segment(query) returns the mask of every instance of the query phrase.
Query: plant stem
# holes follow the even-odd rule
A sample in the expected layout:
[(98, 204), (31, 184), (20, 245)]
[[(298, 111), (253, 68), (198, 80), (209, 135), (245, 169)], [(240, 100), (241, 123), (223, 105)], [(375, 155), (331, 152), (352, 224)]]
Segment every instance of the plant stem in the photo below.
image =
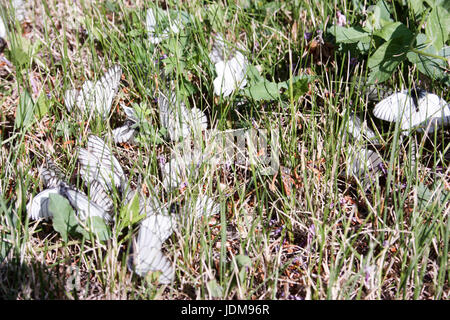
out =
[(443, 61), (447, 62), (447, 59), (444, 57), (430, 53), (428, 53), (424, 51), (413, 48), (410, 49), (410, 50), (415, 53), (422, 55), (431, 57), (437, 59), (443, 60)]

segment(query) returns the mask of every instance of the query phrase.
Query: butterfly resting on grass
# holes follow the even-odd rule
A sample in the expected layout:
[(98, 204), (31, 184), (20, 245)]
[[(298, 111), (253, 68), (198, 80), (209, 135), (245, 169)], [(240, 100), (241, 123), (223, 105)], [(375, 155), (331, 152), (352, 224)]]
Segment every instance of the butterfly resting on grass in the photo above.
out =
[(65, 105), (69, 112), (78, 112), (73, 109), (78, 108), (82, 113), (86, 113), (90, 116), (92, 112), (99, 114), (103, 119), (107, 119), (109, 115), (113, 100), (118, 90), (122, 73), (120, 66), (116, 65), (108, 70), (98, 81), (94, 82), (88, 80), (84, 82), (81, 89), (67, 89), (64, 96)]
[[(373, 113), (379, 119), (390, 122), (398, 123), (401, 134), (401, 138), (406, 137), (414, 130), (427, 134), (432, 133), (439, 129), (450, 125), (450, 106), (446, 101), (436, 95), (421, 89), (412, 89), (411, 91), (407, 90), (403, 90), (395, 93), (379, 102), (374, 108)], [(411, 163), (414, 167), (416, 156), (416, 144), (415, 139), (412, 139), (411, 148)]]
[(95, 180), (91, 182), (90, 191), (90, 198), (80, 190), (64, 181), (64, 177), (62, 173), (51, 160), (47, 159), (47, 166), (40, 171), (40, 175), (46, 189), (33, 197), (27, 205), (28, 214), (32, 220), (42, 219), (47, 220), (53, 217), (53, 213), (49, 209), (50, 194), (57, 194), (66, 198), (74, 209), (78, 217), (84, 221), (89, 217), (99, 217), (110, 223), (112, 219), (111, 215), (112, 209), (112, 201), (98, 181)]

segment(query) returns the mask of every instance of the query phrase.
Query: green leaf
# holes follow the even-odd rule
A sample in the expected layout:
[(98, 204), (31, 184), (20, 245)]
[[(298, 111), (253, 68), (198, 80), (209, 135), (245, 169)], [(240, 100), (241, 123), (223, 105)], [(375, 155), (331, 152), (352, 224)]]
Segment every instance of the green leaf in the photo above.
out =
[(297, 81), (293, 84), (293, 88), (294, 100), (297, 100), (308, 92), (309, 88), (308, 83), (309, 85), (310, 79), (306, 78), (303, 78), (298, 81)]
[(46, 115), (48, 111), (49, 107), (49, 101), (44, 91), (42, 91), (36, 102), (37, 107), (36, 110), (36, 114), (38, 118), (38, 119), (42, 119), (44, 115)]
[(330, 32), (335, 35), (337, 43), (351, 43), (362, 42), (366, 43), (370, 42), (371, 38), (370, 33), (365, 32), (362, 28), (358, 27), (349, 27), (349, 28), (338, 26), (333, 26), (329, 28)]
[(223, 294), (223, 288), (218, 284), (216, 280), (211, 280), (207, 283), (207, 287), (209, 292), (212, 297), (217, 298), (221, 298)]
[[(446, 62), (440, 59), (421, 54), (416, 52), (410, 51), (407, 55), (409, 61), (412, 63), (416, 64), (416, 65), (420, 72), (431, 78), (431, 79), (443, 81), (445, 83), (450, 83), (450, 76), (445, 71), (447, 66)], [(442, 48), (441, 50), (437, 51), (435, 47), (427, 42), (428, 40), (425, 34), (418, 34), (416, 38), (416, 42), (415, 49), (419, 50), (422, 52), (434, 55), (443, 57), (447, 59), (450, 58), (450, 47), (448, 46)]]
[(375, 32), (374, 34), (382, 38), (387, 41), (392, 40), (390, 39), (400, 38), (401, 43), (410, 43), (413, 37), (413, 33), (402, 23), (398, 22), (387, 23), (381, 30)]
[(433, 8), (427, 20), (425, 31), (425, 33), (433, 46), (439, 51), (445, 44), (448, 38), (450, 31), (450, 13), (442, 6), (438, 6)]
[(68, 241), (68, 235), (73, 234), (77, 231), (78, 223), (74, 210), (67, 199), (58, 194), (50, 194), (49, 197), (48, 210), (52, 213), (53, 219), (53, 228), (61, 234), (62, 239), (66, 242)]
[[(265, 79), (258, 82), (253, 85), (248, 87), (244, 90), (244, 94), (249, 97), (257, 101), (262, 100), (276, 100), (281, 98), (280, 90), (289, 88), (290, 80), (288, 80), (278, 83), (272, 82)], [(306, 85), (312, 79), (307, 76), (297, 76), (291, 79), (294, 86), (294, 90), (297, 89), (297, 93), (304, 89), (305, 84), (304, 82), (306, 78)], [(295, 84), (299, 81), (303, 81), (296, 88)]]
[(376, 5), (369, 7), (368, 17), (366, 21), (366, 27), (370, 30), (374, 31), (382, 28), (382, 27), (393, 20), (390, 17), (390, 8), (386, 1), (382, 0), (383, 1), (378, 1)]
[(240, 268), (245, 267), (250, 267), (252, 265), (252, 261), (251, 260), (247, 255), (244, 255), (240, 254), (242, 255), (237, 255), (235, 258), (237, 263)]
[(121, 207), (119, 222), (120, 220), (120, 225), (119, 229), (122, 229), (130, 226), (145, 218), (145, 215), (140, 215), (139, 212), (140, 210), (139, 195), (140, 194), (136, 193), (131, 201), (126, 205)]
[(435, 182), (431, 187), (431, 191), (427, 186), (420, 182), (417, 188), (418, 210), (425, 210), (431, 208), (433, 208), (439, 211), (443, 210), (446, 204), (450, 199), (450, 193), (445, 190), (441, 183)]
[(88, 231), (93, 233), (97, 236), (100, 241), (105, 241), (111, 238), (112, 234), (110, 229), (109, 227), (104, 220), (100, 217), (94, 216), (95, 217), (91, 217), (86, 220), (87, 230), (83, 229), (82, 229), (80, 225), (77, 229), (77, 231), (85, 235), (86, 236), (84, 232)]
[(16, 111), (15, 126), (17, 128), (22, 128), (26, 127), (31, 124), (34, 119), (34, 113), (35, 105), (30, 94), (27, 90), (23, 90), (21, 94), (18, 106)]
[(410, 0), (409, 3), (411, 8), (415, 14), (419, 14), (423, 12), (425, 10), (425, 6), (423, 4), (423, 0)]
[(372, 56), (368, 60), (368, 66), (371, 70), (369, 76), (368, 83), (381, 83), (389, 79), (393, 72), (402, 61), (406, 59), (406, 55), (409, 49), (409, 45), (405, 44), (401, 42), (396, 39), (393, 39), (386, 42), (378, 48)]
[(247, 73), (248, 81), (251, 85), (252, 84), (263, 81), (264, 79), (260, 74), (260, 73), (256, 67), (252, 65), (249, 65), (247, 68)]
[(244, 94), (249, 97), (255, 100), (275, 100), (280, 98), (280, 89), (284, 87), (277, 83), (266, 80), (263, 80), (249, 87), (244, 90)]

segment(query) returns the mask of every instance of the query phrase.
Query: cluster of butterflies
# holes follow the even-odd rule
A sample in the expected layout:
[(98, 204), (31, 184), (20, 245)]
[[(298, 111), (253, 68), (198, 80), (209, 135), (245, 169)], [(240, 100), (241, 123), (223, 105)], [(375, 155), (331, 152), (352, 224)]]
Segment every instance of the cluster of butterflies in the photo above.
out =
[[(389, 95), (376, 104), (373, 111), (373, 115), (378, 119), (389, 122), (398, 123), (401, 138), (410, 137), (411, 132), (422, 132), (426, 134), (430, 134), (440, 129), (450, 125), (450, 105), (444, 100), (436, 95), (418, 88), (410, 90), (402, 90)], [(351, 173), (361, 184), (366, 191), (379, 176), (386, 173), (383, 160), (373, 147), (378, 146), (381, 144), (374, 131), (369, 128), (366, 121), (362, 121), (358, 116), (351, 112), (345, 127), (347, 131), (352, 137), (354, 143), (349, 148), (350, 159), (348, 165)], [(413, 167), (416, 161), (416, 156), (417, 147), (415, 138), (411, 138), (410, 145), (410, 162)], [(375, 95), (368, 99), (376, 99)]]
[[(219, 96), (228, 97), (234, 90), (243, 88), (247, 85), (246, 77), (246, 73), (248, 65), (248, 61), (241, 51), (245, 51), (242, 44), (237, 44), (235, 48), (227, 43), (219, 33), (214, 40), (214, 44), (209, 56), (210, 60), (214, 64), (217, 75), (213, 82), (214, 89), (214, 93)], [(188, 14), (177, 11), (177, 16), (172, 20), (168, 11), (159, 9), (155, 10), (151, 8), (147, 10), (146, 27), (149, 37), (150, 43), (157, 44), (164, 40), (169, 38), (170, 34), (178, 34), (191, 19)], [(162, 32), (158, 33), (159, 26), (163, 20), (168, 20), (168, 26)]]
[[(64, 175), (49, 158), (40, 173), (46, 189), (33, 197), (27, 205), (28, 215), (34, 220), (51, 218), (53, 214), (49, 206), (50, 194), (58, 194), (66, 198), (75, 211), (78, 218), (83, 221), (91, 217), (99, 217), (108, 223), (114, 223), (115, 215), (112, 195), (115, 191), (121, 195), (122, 205), (130, 203), (135, 197), (139, 197), (139, 213), (145, 217), (140, 224), (138, 236), (133, 240), (133, 247), (128, 266), (141, 276), (151, 271), (160, 271), (159, 283), (169, 283), (173, 281), (174, 271), (169, 259), (163, 254), (162, 246), (175, 229), (181, 216), (168, 211), (169, 206), (155, 196), (146, 198), (129, 188), (129, 182), (120, 164), (104, 140), (91, 134), (88, 138), (87, 148), (78, 148), (78, 159), (80, 166), (80, 174), (85, 184), (87, 193), (64, 181)], [(70, 89), (65, 92), (64, 97), (65, 106), (71, 114), (82, 114), (91, 117), (98, 115), (104, 120), (108, 119), (113, 100), (118, 91), (122, 74), (120, 66), (116, 65), (111, 68), (96, 82), (86, 80), (80, 89)], [(178, 100), (173, 82), (167, 91), (158, 91), (158, 103), (161, 126), (167, 129), (167, 137), (175, 143), (206, 130), (208, 126), (207, 116), (199, 108), (187, 108), (184, 102)], [(247, 61), (240, 52), (235, 52), (231, 59), (225, 57), (226, 48), (222, 38), (218, 36), (210, 57), (216, 65), (221, 82), (214, 80), (215, 92), (229, 95), (232, 91), (245, 85), (245, 69), (238, 70), (234, 65), (237, 60), (241, 68)], [(193, 177), (192, 173), (205, 159), (201, 152), (197, 150), (174, 154), (171, 160), (164, 164), (161, 170), (163, 178), (161, 183), (167, 192), (179, 187)], [(133, 108), (122, 106), (127, 118), (124, 124), (112, 131), (113, 143), (132, 143), (137, 132), (144, 121)], [(217, 214), (220, 207), (210, 196), (200, 192), (194, 201), (187, 201), (178, 213), (191, 214), (196, 218)], [(167, 38), (170, 32), (176, 33), (183, 27), (182, 20), (176, 21), (162, 34), (156, 35), (155, 18), (154, 12), (150, 8), (147, 14), (147, 26), (151, 43), (157, 43)], [(241, 80), (236, 81), (233, 74), (240, 73)]]

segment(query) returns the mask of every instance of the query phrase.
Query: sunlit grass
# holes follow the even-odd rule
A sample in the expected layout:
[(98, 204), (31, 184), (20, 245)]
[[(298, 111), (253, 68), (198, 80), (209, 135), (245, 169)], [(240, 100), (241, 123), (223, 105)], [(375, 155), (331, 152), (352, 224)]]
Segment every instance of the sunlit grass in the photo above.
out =
[[(128, 3), (104, 1), (46, 1), (32, 3), (27, 24), (15, 22), (15, 30), (10, 30), (7, 50), (3, 53), (14, 65), (9, 75), (0, 78), (0, 296), (10, 299), (386, 299), (448, 299), (449, 187), (448, 161), (442, 157), (448, 151), (449, 131), (440, 132), (432, 137), (417, 136), (421, 157), (417, 167), (411, 168), (407, 161), (408, 143), (398, 143), (399, 131), (376, 120), (369, 120), (369, 124), (376, 127), (383, 142), (378, 150), (387, 168), (386, 176), (367, 191), (347, 172), (349, 137), (343, 135), (349, 110), (371, 117), (372, 105), (355, 82), (356, 75), (364, 75), (363, 60), (353, 72), (348, 66), (346, 54), (335, 50), (328, 59), (318, 62), (308, 49), (312, 43), (304, 39), (305, 32), (317, 32), (332, 24), (339, 9), (351, 22), (360, 14), (350, 2), (298, 1), (246, 1), (205, 3), (201, 1), (169, 2), (167, 8), (187, 11), (192, 17), (188, 32), (190, 42), (179, 48), (177, 41), (171, 51), (166, 42), (154, 47), (148, 41), (145, 28), (147, 1)], [(64, 171), (66, 179), (81, 187), (76, 148), (84, 147), (91, 132), (106, 139), (130, 180), (130, 187), (148, 196), (155, 195), (165, 204), (175, 203), (180, 219), (177, 229), (163, 247), (175, 270), (175, 281), (169, 285), (158, 285), (157, 273), (141, 278), (131, 272), (127, 265), (133, 239), (140, 224), (116, 221), (125, 213), (119, 194), (115, 194), (116, 224), (112, 226), (112, 238), (106, 242), (73, 236), (66, 244), (48, 221), (35, 222), (28, 219), (26, 205), (31, 197), (44, 189), (37, 170), (48, 156)], [(252, 128), (278, 130), (280, 138), (280, 167), (276, 175), (262, 175), (255, 167), (231, 165), (212, 166), (208, 163), (198, 167), (185, 186), (170, 193), (163, 191), (160, 163), (170, 158), (174, 143), (160, 141), (161, 132), (157, 102), (158, 90), (168, 90), (173, 80), (188, 106), (203, 109), (207, 115), (210, 129), (222, 130)], [(236, 91), (228, 98), (214, 97), (213, 80), (216, 72), (208, 57), (216, 33), (226, 33), (228, 40), (244, 44), (249, 63), (258, 68), (265, 79), (275, 82), (285, 81), (296, 75), (311, 74), (313, 78), (306, 93), (298, 98), (292, 85), (275, 101), (255, 101)], [(122, 67), (123, 77), (108, 120), (68, 112), (64, 104), (64, 91), (69, 88), (80, 88), (85, 80), (97, 80), (115, 63)], [(124, 122), (125, 115), (120, 106), (135, 103), (149, 109), (146, 120), (152, 130), (135, 145), (113, 145), (110, 132)], [(24, 127), (14, 126), (21, 92), (28, 90), (35, 102), (42, 95), (47, 111)], [(220, 214), (199, 219), (188, 208), (202, 191), (220, 203)], [(442, 202), (434, 194), (427, 206), (417, 198), (424, 186), (440, 181), (432, 191), (442, 192), (447, 201)], [(407, 75), (396, 74), (392, 81), (397, 88), (419, 76), (416, 70), (410, 70)], [(449, 100), (445, 89), (436, 84), (435, 93)], [(79, 287), (74, 291), (69, 282), (77, 279)]]

